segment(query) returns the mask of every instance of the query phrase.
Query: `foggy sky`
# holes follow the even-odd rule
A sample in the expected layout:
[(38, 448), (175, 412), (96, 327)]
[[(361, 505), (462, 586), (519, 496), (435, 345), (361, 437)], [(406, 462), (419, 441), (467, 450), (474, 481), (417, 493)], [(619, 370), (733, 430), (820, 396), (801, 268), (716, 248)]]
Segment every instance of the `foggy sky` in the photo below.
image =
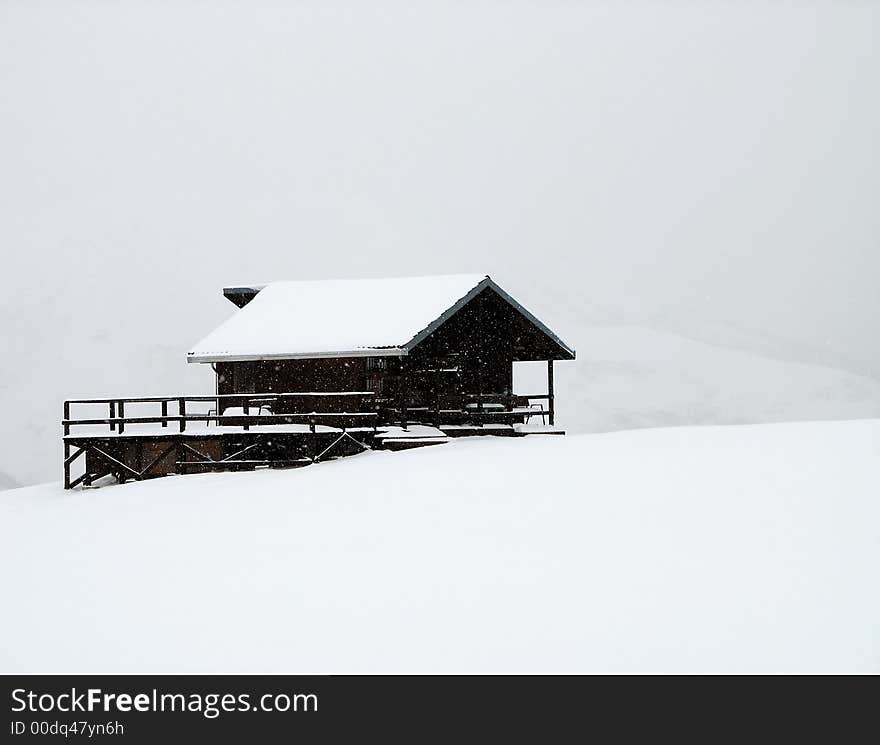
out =
[[(199, 387), (204, 379), (183, 361), (188, 347), (233, 311), (218, 292), (226, 282), (488, 271), (560, 317), (653, 324), (735, 346), (741, 334), (766, 336), (769, 352), (879, 377), (880, 171), (880, 4), (852, 2), (300, 2), (4, 2), (0, 4), (0, 247), (3, 257), (0, 393), (7, 399), (41, 395), (39, 387), (69, 375), (70, 396), (116, 393), (138, 393), (145, 385), (130, 372), (147, 368), (158, 382)], [(577, 329), (572, 320), (560, 333), (577, 347)]]

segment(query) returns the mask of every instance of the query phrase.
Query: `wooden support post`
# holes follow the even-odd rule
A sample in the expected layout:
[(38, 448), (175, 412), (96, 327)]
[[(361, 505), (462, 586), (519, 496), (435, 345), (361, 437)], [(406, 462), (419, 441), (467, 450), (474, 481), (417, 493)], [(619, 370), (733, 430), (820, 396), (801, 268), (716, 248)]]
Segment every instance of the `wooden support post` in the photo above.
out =
[(477, 422), (479, 426), (483, 426), (484, 422), (483, 411), (483, 403), (482, 399), (483, 395), (483, 385), (482, 364), (482, 360), (478, 357), (477, 363), (478, 365), (478, 370), (477, 375), (478, 381), (477, 404)]
[(185, 415), (186, 417), (186, 399), (182, 397), (178, 399), (179, 416), (182, 418), (179, 421), (179, 431), (182, 432), (185, 430), (186, 424)]
[(548, 393), (549, 425), (554, 427), (555, 421), (555, 405), (554, 382), (554, 361), (551, 359), (547, 361), (548, 383)]
[(400, 392), (401, 424), (402, 430), (408, 430), (407, 424), (408, 414), (407, 409), (408, 387), (407, 372), (405, 359), (401, 356), (400, 361)]
[[(161, 417), (167, 417), (168, 413), (167, 400), (163, 400), (161, 403)], [(168, 421), (163, 420), (161, 424), (162, 427), (167, 427)]]
[(64, 443), (64, 489), (71, 489), (70, 468), (70, 446), (66, 439), (66, 435), (68, 435), (70, 430), (70, 425), (66, 423), (70, 418), (70, 405), (69, 401), (65, 401), (63, 405), (63, 418), (65, 422), (63, 425), (63, 432), (65, 436)]
[[(115, 401), (109, 401), (109, 418), (114, 419), (116, 415), (116, 406)], [(116, 428), (116, 423), (112, 421), (110, 423), (110, 430), (115, 432)]]
[(118, 403), (118, 414), (120, 419), (118, 429), (119, 434), (123, 434), (124, 430), (124, 401), (120, 400)]
[(440, 419), (441, 403), (441, 364), (439, 360), (436, 362), (435, 383), (435, 426), (439, 429), (441, 423)]
[[(508, 370), (508, 376), (505, 387), (506, 402), (505, 402), (507, 411), (512, 412), (516, 406), (516, 402), (513, 387), (513, 362), (511, 357), (507, 362)], [(513, 424), (515, 420), (511, 416), (510, 423)]]

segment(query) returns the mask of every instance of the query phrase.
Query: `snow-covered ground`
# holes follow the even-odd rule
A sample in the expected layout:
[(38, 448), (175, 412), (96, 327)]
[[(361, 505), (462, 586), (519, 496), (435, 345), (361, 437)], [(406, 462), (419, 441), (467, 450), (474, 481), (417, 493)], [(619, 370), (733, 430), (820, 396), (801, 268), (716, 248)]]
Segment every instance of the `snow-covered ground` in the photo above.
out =
[(880, 420), (857, 421), (659, 429), (560, 437), (469, 439), (406, 453), (376, 452), (293, 471), (175, 477), (81, 492), (48, 485), (7, 491), (0, 495), (0, 672), (288, 672), (880, 671)]

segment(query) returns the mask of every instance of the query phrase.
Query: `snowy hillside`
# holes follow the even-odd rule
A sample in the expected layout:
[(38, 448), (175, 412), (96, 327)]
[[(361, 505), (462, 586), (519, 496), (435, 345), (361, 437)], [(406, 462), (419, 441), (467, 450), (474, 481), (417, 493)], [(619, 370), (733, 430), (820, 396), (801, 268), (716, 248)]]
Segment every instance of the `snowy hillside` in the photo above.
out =
[(376, 452), (293, 471), (174, 477), (71, 494), (51, 484), (0, 494), (0, 594), (8, 600), (0, 620), (0, 672), (303, 672), (880, 671), (880, 420), (729, 427), (676, 428), (523, 440), (480, 438), (407, 453)]
[[(676, 425), (750, 423), (880, 417), (880, 381), (836, 369), (774, 359), (743, 350), (715, 346), (659, 330), (629, 326), (581, 326), (577, 338), (578, 361), (558, 364), (560, 422), (572, 431), (589, 432)], [(540, 372), (532, 387), (540, 385)]]

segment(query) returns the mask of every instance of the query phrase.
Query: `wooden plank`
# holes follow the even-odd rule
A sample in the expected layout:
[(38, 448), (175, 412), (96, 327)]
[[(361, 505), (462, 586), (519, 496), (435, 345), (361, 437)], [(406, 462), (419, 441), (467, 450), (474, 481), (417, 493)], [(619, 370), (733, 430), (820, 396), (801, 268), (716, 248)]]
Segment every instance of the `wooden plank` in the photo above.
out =
[(84, 482), (89, 475), (86, 471), (70, 483), (69, 487), (65, 487), (70, 489), (74, 488), (81, 483)]
[[(66, 467), (67, 466), (71, 465), (80, 455), (86, 451), (87, 447), (79, 447), (77, 451), (72, 455), (67, 455), (64, 462)], [(69, 444), (67, 447), (70, 448)]]
[(180, 444), (183, 450), (187, 450), (193, 454), (204, 459), (207, 462), (215, 462), (212, 458), (198, 451), (185, 443), (181, 442)]
[[(125, 417), (124, 419), (117, 417), (112, 419), (108, 418), (83, 419), (79, 420), (68, 420), (62, 423), (72, 426), (81, 425), (110, 424), (123, 422), (130, 424), (157, 423), (164, 421), (177, 421), (181, 418), (173, 415), (166, 417), (157, 416), (139, 417)], [(190, 416), (186, 419), (193, 420), (204, 420), (205, 416)]]
[(130, 472), (135, 478), (140, 479), (140, 475), (138, 471), (132, 468), (123, 462), (110, 455), (99, 448), (91, 445), (90, 449), (104, 459)]
[(300, 463), (305, 464), (313, 464), (312, 460), (308, 458), (295, 458), (293, 459), (255, 460), (227, 461), (178, 461), (175, 466), (189, 466), (225, 470), (230, 470), (237, 465), (279, 465)]
[[(80, 419), (63, 420), (62, 424), (66, 426), (87, 425), (118, 423), (136, 424), (188, 421), (226, 421), (234, 419), (245, 419), (244, 415), (189, 414), (184, 416), (175, 415), (163, 416), (128, 417)], [(326, 418), (375, 418), (379, 414), (374, 411), (363, 411), (361, 412), (317, 412), (250, 415), (247, 420), (252, 424), (264, 423), (293, 419), (308, 420)]]
[[(64, 489), (71, 489), (70, 474), (70, 444), (65, 440), (63, 448), (64, 454), (63, 481), (63, 485)], [(70, 401), (65, 401), (63, 405), (63, 420), (68, 421), (70, 413)], [(68, 435), (70, 429), (69, 424), (63, 424), (63, 430), (64, 436)]]
[(142, 477), (148, 474), (151, 469), (168, 455), (171, 451), (175, 449), (176, 444), (172, 443), (153, 459), (145, 468), (141, 470), (140, 474)]
[(221, 463), (226, 462), (231, 462), (239, 456), (264, 443), (260, 442), (256, 443), (253, 443), (227, 457), (217, 461)]
[[(218, 399), (230, 400), (246, 398), (268, 398), (273, 399), (296, 398), (352, 397), (356, 396), (365, 397), (373, 397), (377, 394), (372, 391), (334, 391), (330, 392), (316, 391), (306, 392), (284, 392), (216, 394), (210, 395), (193, 395), (183, 397), (189, 402), (214, 402)], [(121, 400), (130, 403), (155, 403), (177, 401), (181, 396), (154, 396), (152, 397), (98, 398), (92, 399), (71, 399), (66, 403), (73, 404), (107, 404), (117, 402)]]
[(346, 438), (354, 442), (364, 450), (368, 449), (368, 446), (356, 439), (346, 432), (344, 432), (320, 453), (316, 456), (315, 461), (317, 462), (335, 447), (335, 446)]

